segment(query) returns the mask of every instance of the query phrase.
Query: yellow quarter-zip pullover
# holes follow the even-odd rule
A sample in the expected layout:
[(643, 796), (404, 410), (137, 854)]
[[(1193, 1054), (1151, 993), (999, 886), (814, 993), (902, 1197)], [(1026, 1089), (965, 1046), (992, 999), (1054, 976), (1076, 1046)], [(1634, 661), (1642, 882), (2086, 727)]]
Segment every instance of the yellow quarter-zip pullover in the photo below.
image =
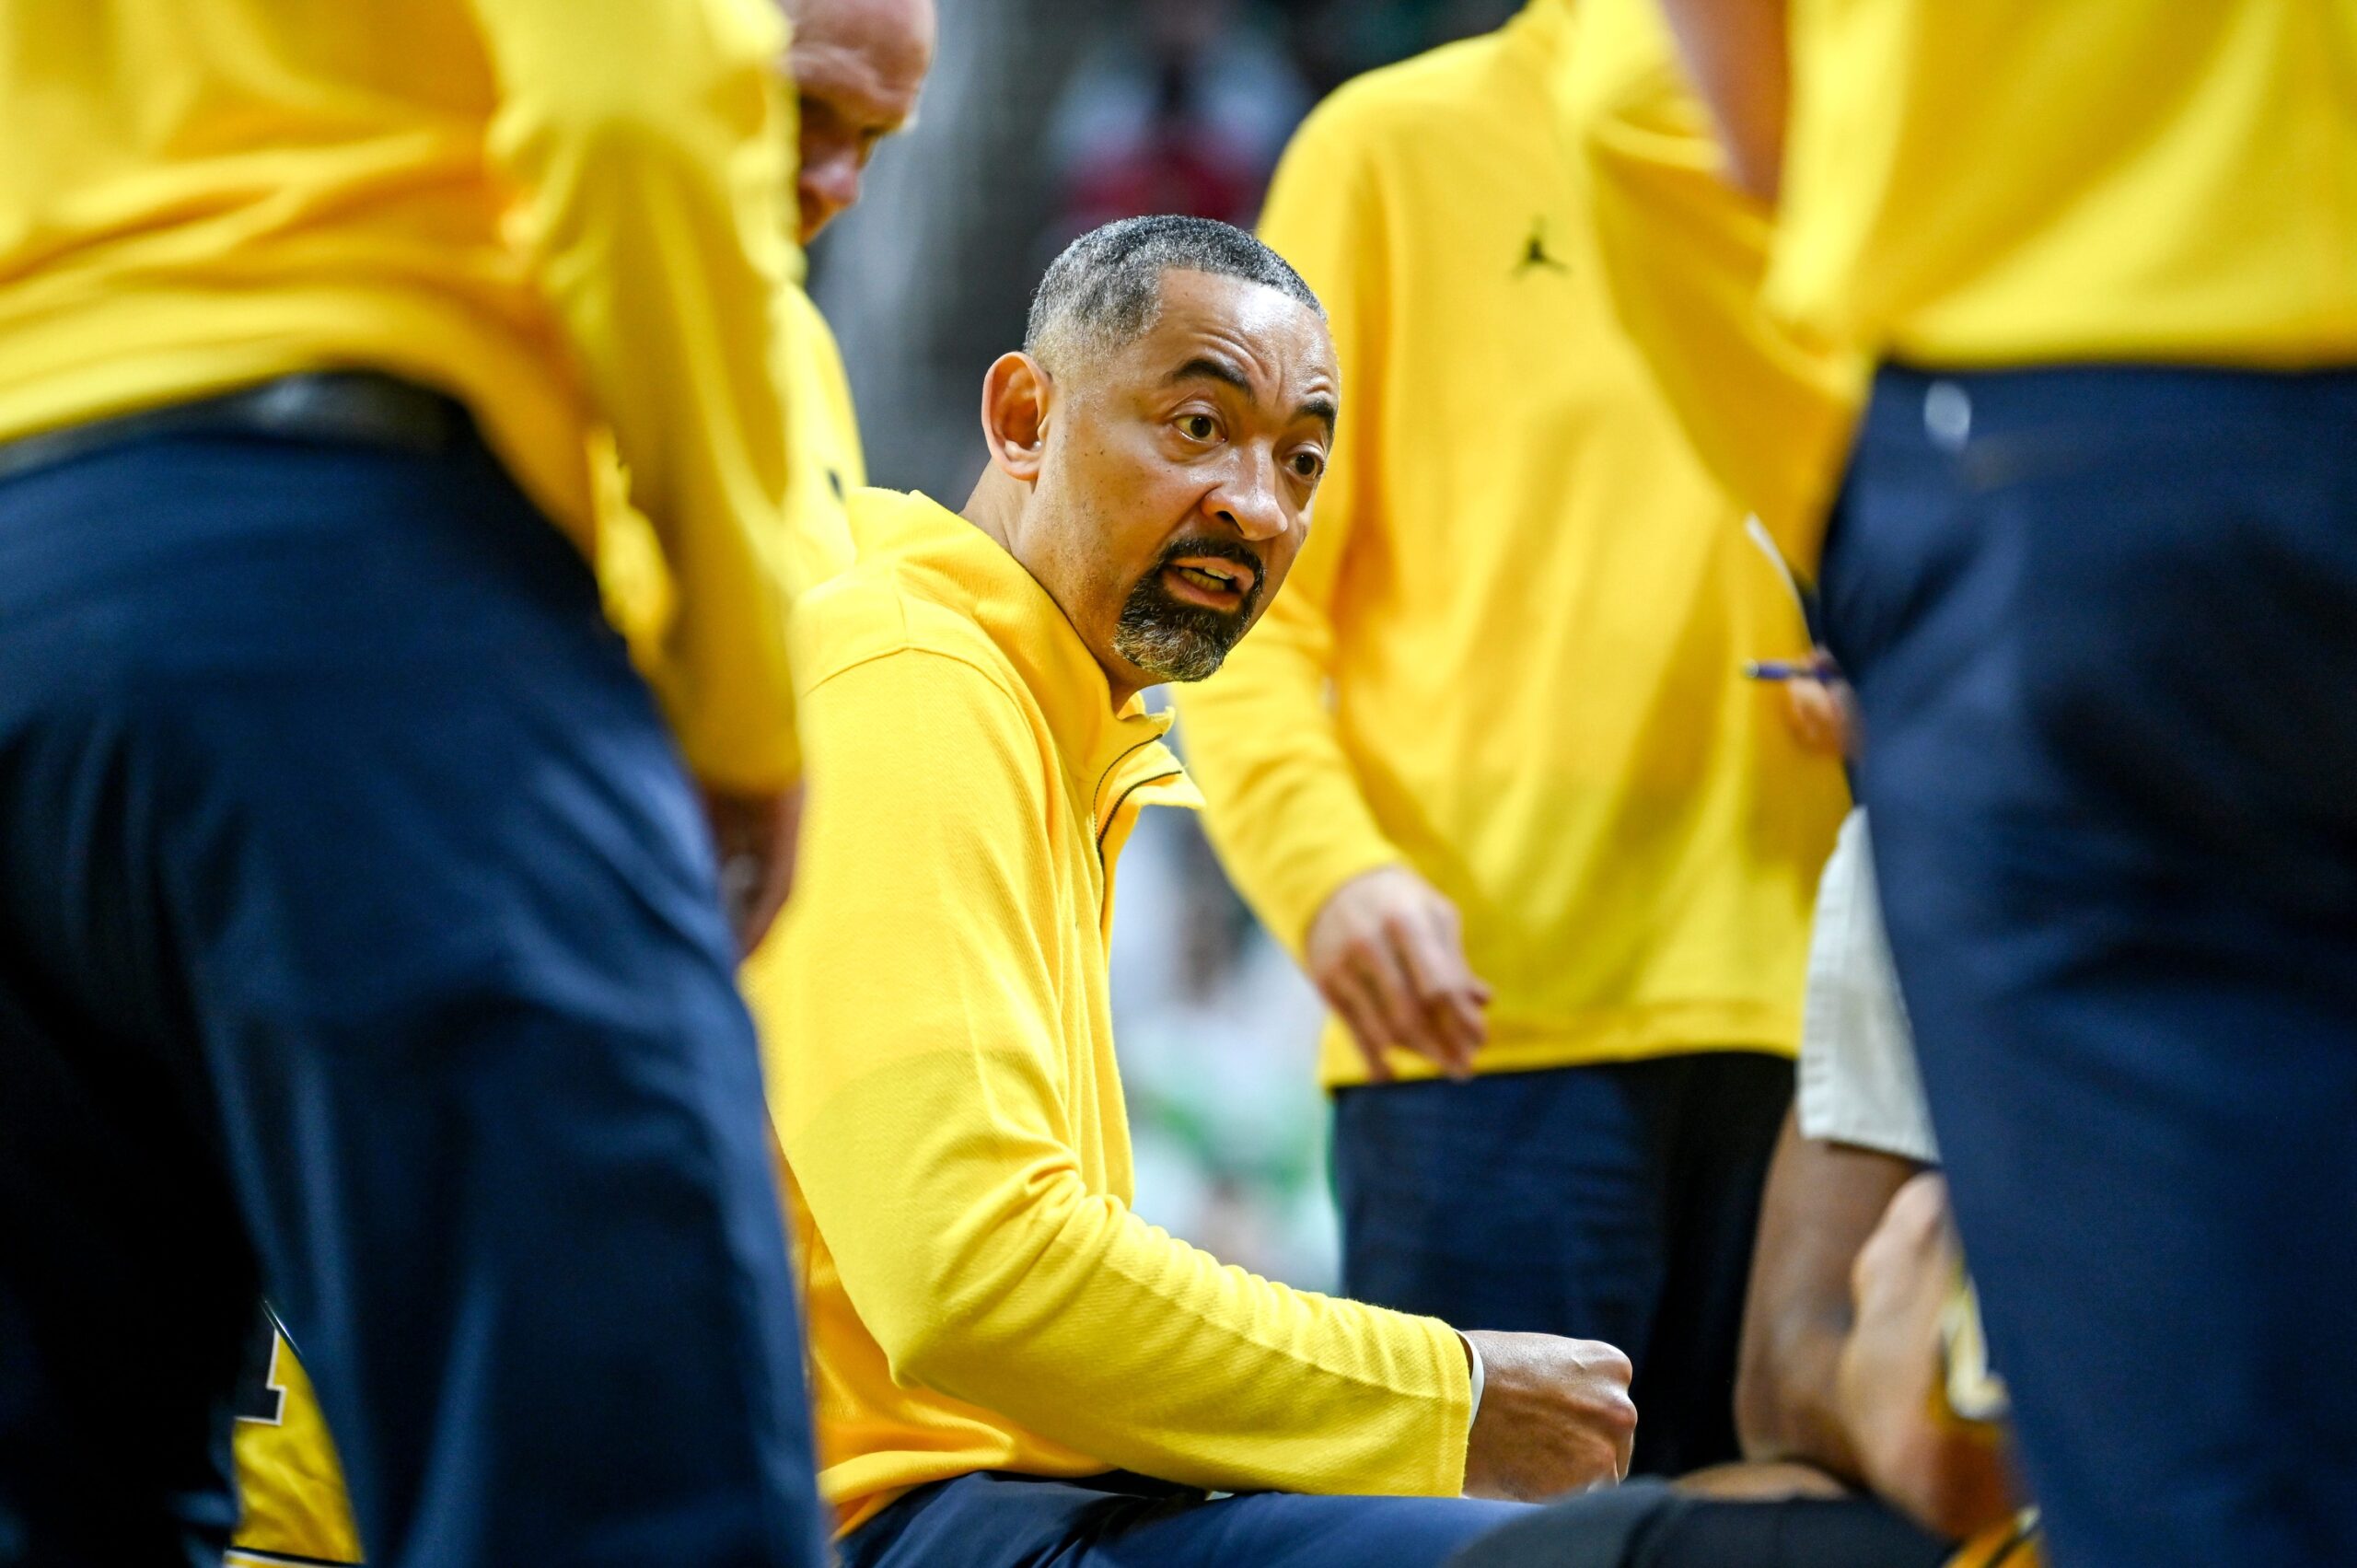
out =
[[(1457, 905), (1469, 959), (1496, 993), (1477, 1071), (1521, 1070), (1722, 1048), (1794, 1049), (1813, 887), (1844, 804), (1839, 770), (1799, 752), (1771, 694), (1738, 679), (1744, 658), (1804, 652), (1801, 620), (1615, 322), (1607, 292), (1576, 248), (1582, 200), (1550, 95), (1576, 32), (1566, 0), (1538, 0), (1504, 29), (1359, 78), (1318, 107), (1284, 155), (1262, 221), (1262, 236), (1303, 273), (1329, 308), (1345, 389), (1336, 447), (1306, 543), (1283, 590), (1217, 677), (1179, 695), (1183, 746), (1207, 796), (1209, 828), (1228, 870), (1271, 931), (1297, 951), (1315, 912), (1348, 878), (1387, 863), (1411, 865)], [(1337, 1022), (1323, 1051), (1328, 1083), (1361, 1082), (1365, 1066)], [(1430, 1074), (1428, 1063), (1395, 1056), (1402, 1076)]]
[(985, 1469), (1073, 1476), (1120, 1467), (1208, 1488), (1444, 1495), (1462, 1489), (1470, 1379), (1461, 1342), (1440, 1322), (1296, 1291), (1221, 1264), (1132, 1214), (1131, 1153), (1110, 1029), (1106, 964), (1114, 861), (1143, 805), (1194, 800), (1155, 717), (1133, 700), (1116, 713), (1101, 670), (1049, 595), (988, 535), (925, 498), (869, 490), (852, 503), (860, 563), (800, 601), (794, 632), (813, 777), (796, 886), (781, 936), (749, 967), (806, 1287), (822, 1489), (851, 1529), (910, 1486)]
[(317, 367), (371, 366), (447, 390), (465, 401), (528, 492), (586, 551), (593, 543), (587, 436), (606, 423), (681, 590), (657, 683), (691, 763), (711, 783), (748, 790), (785, 784), (796, 771), (776, 519), (788, 482), (786, 427), (774, 375), (781, 285), (790, 274), (791, 111), (776, 77), (784, 34), (770, 0), (654, 0), (584, 13), (563, 0), (416, 0), (401, 6), (285, 5), (256, 0), (0, 0), (0, 440)]
[[(800, 286), (787, 285), (783, 372), (791, 465), (781, 540), (784, 586), (791, 599), (850, 566), (856, 554), (846, 515), (846, 497), (866, 484), (864, 451), (841, 350), (823, 315)], [(629, 501), (627, 481), (608, 442), (596, 452), (598, 567), (609, 617), (625, 634), (641, 667), (658, 679), (667, 649), (667, 633), (679, 597), (650, 523)]]
[(1924, 365), (1964, 367), (2062, 361), (2154, 360), (2295, 367), (2357, 362), (2357, 4), (2341, 0), (1793, 0), (1792, 96), (1771, 303), (1823, 339)]
[(1768, 312), (1760, 295), (1772, 238), (1772, 212), (1732, 183), (1709, 114), (1688, 82), (1657, 0), (1580, 0), (1579, 45), (1563, 58), (1557, 96), (1568, 149), (1589, 191), (1578, 238), (1613, 302), (1617, 315), (1700, 459), (1735, 500), (1759, 516), (1794, 563), (1812, 567), (1864, 391), (1866, 365), (1854, 352), (1805, 343)]

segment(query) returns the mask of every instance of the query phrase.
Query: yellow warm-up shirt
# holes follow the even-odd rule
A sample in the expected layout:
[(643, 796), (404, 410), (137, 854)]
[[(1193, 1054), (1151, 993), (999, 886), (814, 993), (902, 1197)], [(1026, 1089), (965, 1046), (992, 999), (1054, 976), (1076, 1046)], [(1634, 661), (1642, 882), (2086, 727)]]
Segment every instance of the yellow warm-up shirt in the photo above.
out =
[(1822, 338), (1921, 364), (1960, 367), (2052, 361), (2155, 360), (2291, 367), (2357, 361), (2357, 4), (2350, 0), (1792, 0), (1792, 102), (1771, 302)]
[[(847, 495), (866, 484), (864, 451), (840, 347), (821, 313), (800, 286), (787, 286), (784, 384), (793, 464), (789, 475), (781, 558), (790, 599), (849, 567), (856, 554), (846, 515)], [(678, 594), (651, 524), (629, 503), (627, 480), (609, 444), (600, 444), (596, 461), (598, 574), (609, 616), (629, 639), (638, 662), (650, 672), (659, 670)]]
[(769, 0), (659, 0), (599, 9), (592, 25), (566, 0), (415, 0), (401, 6), (286, 5), (254, 0), (0, 0), (0, 439), (207, 394), (298, 370), (355, 366), (377, 367), (457, 394), (534, 499), (586, 550), (593, 542), (587, 436), (607, 424), (683, 593), (668, 638), (661, 691), (690, 761), (711, 783), (748, 790), (788, 783), (797, 768), (773, 521), (788, 483), (786, 429), (774, 374), (781, 286), (789, 275), (792, 116), (776, 76), (783, 27)]
[(849, 568), (857, 556), (846, 513), (850, 494), (867, 486), (865, 457), (847, 374), (832, 330), (809, 296), (797, 287), (791, 292), (786, 387), (791, 447), (795, 459), (787, 504), (786, 560), (789, 589), (795, 598)]
[[(1180, 691), (1181, 735), (1222, 859), (1263, 921), (1297, 952), (1315, 911), (1347, 878), (1388, 863), (1409, 863), (1458, 906), (1470, 962), (1496, 991), (1478, 1071), (1518, 1070), (1722, 1048), (1794, 1049), (1814, 882), (1844, 805), (1839, 770), (1799, 752), (1772, 694), (1738, 679), (1743, 659), (1805, 652), (1801, 619), (1620, 330), (1595, 268), (1579, 259), (1580, 194), (1550, 94), (1577, 30), (1567, 0), (1538, 0), (1500, 33), (1447, 47), (1349, 84), (1314, 112), (1283, 157), (1262, 220), (1262, 236), (1297, 267), (1329, 308), (1342, 373), (1341, 424), (1304, 552), (1260, 624), (1209, 682)], [(1324, 1046), (1328, 1083), (1362, 1081), (1364, 1065), (1336, 1022)], [(1401, 1075), (1430, 1074), (1429, 1063), (1396, 1055)]]
[(1193, 801), (1157, 718), (1133, 700), (1116, 714), (1102, 672), (1048, 593), (981, 530), (923, 497), (871, 490), (853, 497), (860, 564), (800, 601), (794, 633), (813, 777), (794, 898), (778, 941), (749, 965), (805, 1284), (822, 1491), (852, 1528), (912, 1485), (987, 1469), (1068, 1476), (1123, 1468), (1210, 1489), (1436, 1494), (1460, 1491), (1469, 1418), (1469, 1375), (1462, 1342), (1443, 1323), (1297, 1291), (1222, 1264), (1132, 1213), (1132, 1158), (1107, 1000), (1112, 865), (1143, 805)]
[(1657, 0), (1581, 0), (1578, 48), (1566, 53), (1556, 86), (1566, 145), (1587, 190), (1579, 238), (1632, 342), (1700, 459), (1734, 499), (1761, 517), (1789, 559), (1813, 566), (1864, 390), (1866, 365), (1852, 352), (1805, 343), (1767, 311), (1760, 295), (1772, 238), (1771, 210), (1731, 183), (1709, 113), (1689, 84)]

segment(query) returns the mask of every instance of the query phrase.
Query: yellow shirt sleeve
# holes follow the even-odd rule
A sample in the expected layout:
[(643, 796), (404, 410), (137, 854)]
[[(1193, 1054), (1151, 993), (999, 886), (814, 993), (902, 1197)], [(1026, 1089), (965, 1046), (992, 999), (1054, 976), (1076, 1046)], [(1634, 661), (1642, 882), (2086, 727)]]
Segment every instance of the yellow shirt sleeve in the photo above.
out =
[[(1074, 987), (1054, 973), (1062, 909), (1094, 918), (1092, 893), (1063, 889), (1051, 845), (1089, 828), (1062, 818), (1055, 760), (1006, 689), (977, 668), (940, 654), (902, 650), (851, 666), (806, 697), (815, 770), (812, 811), (784, 963), (762, 1003), (773, 1112), (792, 1173), (861, 1324), (883, 1352), (895, 1381), (971, 1403), (1106, 1463), (1208, 1488), (1446, 1495), (1461, 1490), (1470, 1384), (1461, 1343), (1446, 1325), (1272, 1283), (1175, 1239), (1130, 1211), (1122, 1146), (1116, 1068)], [(1116, 1174), (1100, 1183), (1085, 1177), (1084, 1147)]]
[(1262, 618), (1209, 681), (1178, 690), (1182, 749), (1207, 801), (1205, 824), (1224, 865), (1265, 925), (1297, 954), (1316, 912), (1340, 886), (1360, 874), (1406, 858), (1385, 834), (1364, 799), (1335, 721), (1329, 695), (1338, 637), (1333, 610), (1343, 564), (1363, 515), (1380, 505), (1373, 413), (1380, 401), (1385, 238), (1374, 173), (1328, 118), (1313, 117), (1289, 146), (1272, 180), (1260, 235), (1304, 276), (1328, 311), (1341, 375), (1341, 410), (1332, 459), (1314, 501), (1309, 539)]
[(791, 173), (791, 111), (774, 71), (784, 37), (772, 9), (758, 0), (679, 0), (601, 8), (592, 23), (567, 0), (476, 0), (500, 91), (491, 153), (524, 194), (518, 214), (540, 284), (561, 317), (590, 396), (610, 424), (635, 505), (653, 522), (679, 598), (655, 679), (691, 768), (711, 784), (752, 791), (791, 783), (799, 765), (786, 653), (784, 546), (777, 525), (788, 482), (786, 422), (778, 380), (784, 286), (790, 272), (786, 193)]
[(1584, 243), (1617, 314), (1699, 458), (1734, 499), (1760, 517), (1791, 560), (1811, 567), (1864, 387), (1865, 364), (1853, 353), (1806, 346), (1768, 314), (1759, 296), (1772, 238), (1770, 210), (1731, 184), (1708, 113), (1684, 78), (1672, 37), (1655, 0), (1585, 0), (1579, 49), (1568, 52), (1556, 88), (1570, 149), (1588, 182)]

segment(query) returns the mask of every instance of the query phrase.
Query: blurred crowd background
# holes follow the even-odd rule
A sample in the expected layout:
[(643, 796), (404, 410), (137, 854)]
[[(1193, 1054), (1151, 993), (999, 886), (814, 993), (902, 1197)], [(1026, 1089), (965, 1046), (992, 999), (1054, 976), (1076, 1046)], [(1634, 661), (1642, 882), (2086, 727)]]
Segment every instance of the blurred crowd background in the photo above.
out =
[[(1284, 141), (1313, 103), (1353, 75), (1502, 24), (1516, 0), (1300, 0), (1260, 6), (1220, 0), (958, 0), (942, 7), (939, 59), (913, 130), (879, 149), (862, 204), (828, 231), (811, 251), (811, 292), (839, 333), (857, 403), (872, 482), (960, 504), (981, 470), (977, 391), (990, 360), (1019, 341), (1030, 285), (1070, 238), (1112, 218), (1163, 211), (1210, 216), (1250, 226)], [(1306, 1289), (1336, 1284), (1337, 1235), (1326, 1178), (1324, 1100), (1314, 1081), (1320, 1004), (1309, 985), (1233, 893), (1190, 813), (1150, 811), (1124, 854), (1117, 886), (1111, 984), (1137, 1158), (1137, 1209), (1145, 1217), (1234, 1262)]]

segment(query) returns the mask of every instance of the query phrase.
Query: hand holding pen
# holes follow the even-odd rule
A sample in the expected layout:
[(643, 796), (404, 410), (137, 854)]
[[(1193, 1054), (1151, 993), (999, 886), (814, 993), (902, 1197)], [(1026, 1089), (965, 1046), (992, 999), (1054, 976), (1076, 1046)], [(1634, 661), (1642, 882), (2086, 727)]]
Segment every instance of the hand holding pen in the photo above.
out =
[(1808, 659), (1747, 661), (1741, 668), (1746, 679), (1778, 682), (1784, 686), (1787, 720), (1806, 750), (1821, 755), (1848, 756), (1857, 731), (1853, 695), (1838, 664), (1821, 647)]

